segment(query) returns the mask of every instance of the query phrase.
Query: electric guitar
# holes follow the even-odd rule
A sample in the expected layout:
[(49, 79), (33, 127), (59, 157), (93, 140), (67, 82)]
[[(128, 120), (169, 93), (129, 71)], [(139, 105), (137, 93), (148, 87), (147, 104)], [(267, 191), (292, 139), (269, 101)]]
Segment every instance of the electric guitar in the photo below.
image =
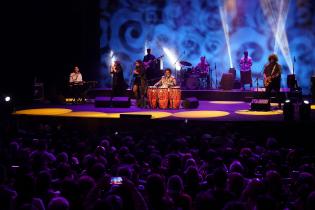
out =
[(276, 73), (275, 75), (274, 73), (276, 66), (275, 64), (272, 70), (271, 75), (264, 78), (264, 86), (267, 87), (272, 83), (272, 81), (280, 77), (281, 74)]
[(151, 63), (152, 63), (158, 60), (163, 57), (165, 56), (163, 55), (160, 56), (154, 59), (147, 62), (143, 62), (144, 68), (147, 69), (150, 67)]
[(264, 86), (267, 87), (272, 83), (272, 81), (280, 77), (279, 76), (278, 74), (274, 75), (271, 75), (265, 78), (264, 79)]

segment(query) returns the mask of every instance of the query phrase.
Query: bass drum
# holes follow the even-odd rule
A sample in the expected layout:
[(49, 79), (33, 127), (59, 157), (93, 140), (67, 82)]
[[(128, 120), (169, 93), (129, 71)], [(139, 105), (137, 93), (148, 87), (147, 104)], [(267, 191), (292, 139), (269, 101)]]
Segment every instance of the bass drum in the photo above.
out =
[(194, 90), (199, 89), (200, 85), (199, 78), (198, 79), (199, 75), (190, 75), (190, 77), (186, 78), (185, 81), (185, 88), (189, 90)]

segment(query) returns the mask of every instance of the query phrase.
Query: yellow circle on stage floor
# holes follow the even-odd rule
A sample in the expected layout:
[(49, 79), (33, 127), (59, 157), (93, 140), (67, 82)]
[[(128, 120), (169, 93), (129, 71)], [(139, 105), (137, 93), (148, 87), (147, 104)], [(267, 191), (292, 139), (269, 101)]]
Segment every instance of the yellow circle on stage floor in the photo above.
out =
[(31, 109), (21, 110), (14, 112), (14, 114), (19, 115), (33, 115), (46, 116), (50, 116), (59, 115), (71, 112), (73, 111), (71, 109), (57, 108), (37, 108), (35, 109)]
[(57, 116), (64, 117), (73, 117), (90, 118), (109, 118), (109, 114), (101, 112), (85, 111), (80, 111), (76, 112), (73, 112), (67, 113), (60, 115)]
[(229, 112), (221, 111), (185, 111), (183, 112), (178, 112), (173, 114), (173, 116), (180, 118), (194, 118), (199, 119), (206, 118), (221, 117), (226, 116), (230, 114)]
[(241, 104), (245, 102), (242, 101), (211, 101), (208, 103), (219, 104), (228, 104), (226, 105), (233, 104)]
[(151, 111), (145, 111), (141, 112), (134, 112), (118, 113), (113, 113), (109, 114), (109, 117), (112, 118), (120, 118), (120, 114), (137, 115), (151, 115), (151, 119), (155, 119), (168, 117), (172, 115), (171, 113), (167, 112)]
[(314, 110), (315, 110), (315, 105), (311, 105), (311, 109)]
[(281, 110), (264, 111), (259, 111), (243, 110), (238, 110), (234, 112), (237, 114), (246, 115), (250, 115), (263, 116), (276, 115), (283, 114), (283, 111)]

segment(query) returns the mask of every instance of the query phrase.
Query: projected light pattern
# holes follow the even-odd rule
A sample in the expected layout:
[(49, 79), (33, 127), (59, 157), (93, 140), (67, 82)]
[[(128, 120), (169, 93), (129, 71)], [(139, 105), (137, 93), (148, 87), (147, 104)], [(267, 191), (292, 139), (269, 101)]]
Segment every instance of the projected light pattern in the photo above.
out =
[[(275, 51), (279, 54), (279, 63), (283, 65), (282, 80), (282, 87), (286, 87), (286, 75), (292, 72), (292, 59), (294, 55), (296, 59), (295, 71), (297, 79), (304, 92), (309, 92), (310, 80), (315, 64), (315, 54), (313, 48), (315, 41), (314, 35), (315, 31), (315, 22), (314, 5), (312, 0), (285, 0), (273, 1), (269, 0), (251, 1), (221, 0), (217, 1), (201, 0), (197, 1), (189, 0), (176, 0), (172, 1), (162, 0), (158, 1), (126, 0), (100, 0), (101, 18), (100, 22), (101, 34), (100, 44), (101, 48), (102, 73), (100, 84), (110, 86), (110, 78), (107, 61), (111, 50), (115, 51), (115, 57), (123, 64), (125, 80), (129, 80), (130, 65), (136, 60), (143, 58), (144, 47), (150, 47), (156, 56), (164, 54), (163, 47), (174, 50), (174, 55), (183, 55), (181, 59), (196, 65), (201, 55), (205, 55), (213, 70), (216, 63), (217, 71), (213, 73), (220, 79), (222, 74), (227, 72), (232, 62), (237, 70), (237, 75), (239, 79), (239, 62), (244, 50), (248, 50), (253, 60), (252, 72), (254, 78), (259, 78), (259, 85), (262, 86), (263, 77), (262, 72), (263, 67), (267, 60), (269, 54)], [(230, 56), (220, 15), (220, 6), (225, 4), (224, 10), (227, 14), (227, 25), (230, 47)], [(173, 67), (173, 63), (164, 56), (164, 67)]]

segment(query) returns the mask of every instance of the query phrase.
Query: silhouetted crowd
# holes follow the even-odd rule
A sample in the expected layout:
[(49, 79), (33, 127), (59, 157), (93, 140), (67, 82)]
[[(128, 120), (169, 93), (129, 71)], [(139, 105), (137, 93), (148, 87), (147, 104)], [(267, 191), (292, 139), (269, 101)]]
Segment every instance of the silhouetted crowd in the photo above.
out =
[[(212, 130), (197, 129), (189, 133), (155, 130), (143, 132), (122, 132), (109, 129), (101, 132), (87, 132), (80, 129), (68, 129), (60, 125), (39, 124), (31, 129), (20, 129), (8, 139), (1, 142), (0, 153), (0, 209), (47, 210), (206, 210), (278, 210), (286, 209), (304, 210), (315, 210), (315, 179), (314, 154), (305, 148), (292, 145), (283, 145), (279, 143), (278, 139), (271, 137), (265, 139), (263, 143), (255, 141), (256, 136), (245, 136), (233, 131), (227, 131), (223, 126), (220, 132)], [(116, 177), (122, 177), (122, 183), (110, 183)]]

